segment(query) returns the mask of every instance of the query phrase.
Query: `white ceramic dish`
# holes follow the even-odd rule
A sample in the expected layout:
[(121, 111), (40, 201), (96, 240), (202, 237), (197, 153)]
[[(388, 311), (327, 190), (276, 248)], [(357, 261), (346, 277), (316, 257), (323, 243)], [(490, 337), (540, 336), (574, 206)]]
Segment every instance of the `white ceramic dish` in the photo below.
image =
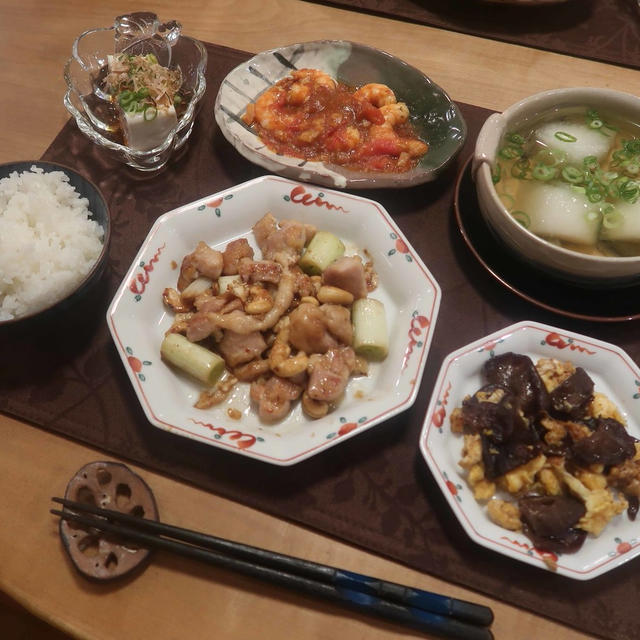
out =
[[(462, 148), (466, 135), (466, 124), (457, 106), (442, 89), (420, 71), (386, 52), (350, 41), (315, 41), (286, 46), (261, 53), (232, 70), (221, 84), (215, 106), (215, 118), (224, 136), (244, 157), (274, 173), (288, 177), (331, 187), (358, 188), (407, 187), (434, 180), (455, 157)], [(297, 68), (312, 68), (324, 71), (341, 82), (354, 87), (370, 83), (384, 83), (393, 89), (399, 101), (405, 101), (411, 113), (411, 121), (420, 137), (429, 144), (429, 150), (415, 169), (402, 173), (391, 174), (353, 171), (338, 166), (317, 162), (306, 162), (298, 158), (279, 155), (271, 151), (241, 119), (249, 102)]]
[(588, 536), (581, 549), (575, 554), (555, 555), (537, 551), (525, 534), (506, 530), (490, 521), (483, 508), (475, 499), (465, 480), (465, 472), (458, 464), (462, 448), (462, 437), (451, 432), (449, 422), (452, 409), (460, 406), (464, 397), (475, 392), (481, 385), (480, 369), (492, 355), (511, 352), (528, 355), (535, 361), (541, 357), (550, 357), (570, 361), (586, 370), (595, 383), (595, 389), (604, 393), (619, 407), (626, 420), (629, 433), (636, 438), (640, 438), (640, 369), (626, 353), (614, 345), (529, 320), (505, 328), (461, 348), (445, 358), (436, 383), (420, 437), (420, 450), (457, 519), (470, 537), (484, 547), (512, 558), (542, 568), (547, 568), (544, 558), (557, 560), (557, 573), (578, 580), (589, 580), (613, 569), (640, 555), (640, 528), (623, 513), (612, 520), (598, 537)]
[(565, 107), (582, 107), (594, 109), (636, 122), (640, 116), (640, 97), (609, 89), (579, 87), (551, 90), (532, 95), (507, 108), (503, 113), (493, 114), (486, 120), (478, 136), (474, 154), (472, 170), (477, 190), (480, 209), (492, 231), (516, 257), (553, 275), (585, 286), (622, 285), (640, 281), (640, 257), (607, 257), (588, 255), (560, 247), (533, 234), (514, 219), (499, 198), (492, 180), (492, 171), (503, 135), (507, 132), (516, 131), (526, 123), (547, 112)]
[[(274, 176), (264, 176), (181, 207), (160, 217), (152, 228), (108, 309), (107, 322), (115, 343), (140, 402), (150, 422), (161, 429), (274, 464), (289, 466), (335, 445), (409, 408), (415, 402), (433, 333), (441, 297), (439, 285), (381, 205), (356, 196), (314, 188)], [(175, 287), (180, 261), (201, 240), (221, 249), (231, 240), (245, 235), (254, 246), (251, 226), (269, 210), (276, 218), (296, 219), (334, 232), (346, 242), (348, 254), (367, 248), (379, 277), (379, 286), (372, 296), (384, 301), (391, 337), (388, 359), (371, 367), (370, 376), (352, 379), (341, 403), (323, 419), (314, 421), (305, 417), (298, 405), (283, 422), (270, 426), (261, 423), (254, 408), (250, 408), (247, 383), (238, 385), (226, 402), (205, 412), (192, 407), (202, 388), (171, 370), (161, 359), (159, 349), (165, 330), (170, 326), (172, 314), (163, 305), (162, 292), (167, 286)], [(242, 413), (240, 420), (232, 420), (226, 412), (233, 407)]]

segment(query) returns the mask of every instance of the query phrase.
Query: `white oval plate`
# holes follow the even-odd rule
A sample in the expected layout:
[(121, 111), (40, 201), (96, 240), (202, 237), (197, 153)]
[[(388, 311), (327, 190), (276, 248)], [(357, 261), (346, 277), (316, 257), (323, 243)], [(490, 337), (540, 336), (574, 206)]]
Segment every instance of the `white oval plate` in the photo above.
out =
[[(107, 311), (107, 322), (118, 352), (149, 421), (161, 429), (277, 465), (291, 465), (331, 447), (411, 407), (417, 395), (433, 333), (441, 297), (439, 285), (383, 207), (375, 202), (348, 194), (324, 190), (273, 176), (261, 177), (165, 213), (154, 224)], [(163, 304), (162, 293), (166, 287), (175, 287), (181, 259), (201, 240), (220, 250), (232, 239), (245, 236), (255, 248), (250, 227), (268, 211), (278, 218), (296, 219), (336, 233), (347, 244), (347, 254), (367, 249), (379, 277), (379, 286), (371, 295), (384, 303), (390, 332), (390, 353), (383, 363), (374, 363), (368, 376), (351, 379), (341, 403), (323, 419), (313, 421), (303, 414), (298, 404), (286, 420), (271, 426), (262, 423), (250, 405), (248, 384), (238, 384), (225, 403), (206, 411), (193, 408), (202, 387), (177, 374), (160, 359), (160, 344), (173, 316)], [(242, 412), (239, 420), (230, 419), (227, 410), (233, 408)]]
[[(274, 173), (287, 177), (332, 187), (356, 189), (360, 188), (407, 187), (434, 180), (455, 157), (463, 146), (467, 132), (466, 124), (457, 106), (444, 91), (422, 72), (390, 54), (368, 46), (352, 42), (324, 40), (291, 45), (260, 53), (231, 71), (221, 84), (214, 108), (216, 121), (225, 137), (244, 157)], [(306, 161), (272, 152), (241, 119), (249, 102), (253, 102), (263, 92), (297, 68), (312, 68), (324, 71), (344, 84), (355, 87), (370, 83), (383, 83), (392, 88), (399, 100), (407, 104), (411, 113), (411, 121), (420, 137), (429, 144), (429, 150), (414, 169), (401, 173), (381, 173), (352, 171), (336, 165)]]
[(557, 573), (578, 580), (589, 580), (622, 565), (640, 554), (640, 520), (630, 521), (626, 512), (611, 520), (598, 538), (589, 535), (578, 553), (558, 555), (537, 551), (524, 534), (503, 529), (489, 520), (483, 507), (475, 499), (465, 480), (465, 471), (458, 465), (462, 448), (463, 438), (451, 432), (448, 420), (453, 409), (460, 406), (465, 396), (473, 394), (482, 384), (480, 373), (482, 365), (493, 355), (511, 352), (527, 355), (535, 361), (543, 356), (571, 362), (585, 369), (595, 383), (595, 389), (605, 394), (617, 405), (627, 422), (627, 429), (632, 436), (640, 439), (640, 370), (631, 357), (617, 346), (565, 330), (531, 321), (524, 321), (505, 328), (451, 353), (444, 359), (426, 415), (420, 438), (420, 451), (461, 525), (474, 541), (491, 550), (538, 567), (547, 568), (544, 558), (557, 561)]

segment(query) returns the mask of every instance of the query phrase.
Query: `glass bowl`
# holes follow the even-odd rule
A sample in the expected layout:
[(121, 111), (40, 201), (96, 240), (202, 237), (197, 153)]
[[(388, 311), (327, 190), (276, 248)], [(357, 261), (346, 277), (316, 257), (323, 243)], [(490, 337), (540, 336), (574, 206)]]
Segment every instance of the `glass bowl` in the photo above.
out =
[[(154, 13), (140, 12), (117, 17), (112, 26), (91, 29), (82, 33), (74, 42), (71, 55), (65, 66), (64, 73), (67, 89), (64, 99), (64, 105), (74, 118), (81, 131), (92, 141), (116, 159), (140, 171), (156, 171), (165, 165), (173, 152), (181, 148), (191, 133), (197, 109), (206, 88), (205, 72), (208, 54), (201, 42), (181, 34), (181, 25), (175, 21), (161, 23)], [(135, 148), (126, 144), (122, 134), (118, 116), (119, 108), (114, 98), (104, 91), (99, 80), (108, 65), (108, 57), (120, 53), (134, 55), (154, 54), (159, 64), (170, 69), (179, 69), (182, 76), (181, 94), (188, 98), (182, 102), (176, 123), (152, 149)]]

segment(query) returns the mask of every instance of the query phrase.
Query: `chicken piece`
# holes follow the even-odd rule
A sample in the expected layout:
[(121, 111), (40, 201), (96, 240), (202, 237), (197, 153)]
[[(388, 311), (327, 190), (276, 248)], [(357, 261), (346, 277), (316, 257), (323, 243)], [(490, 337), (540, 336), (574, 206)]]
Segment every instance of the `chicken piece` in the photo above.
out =
[(296, 267), (292, 270), (295, 276), (295, 293), (300, 298), (316, 296), (316, 289), (310, 276), (306, 274), (300, 269)]
[(325, 401), (330, 403), (339, 399), (347, 385), (349, 377), (355, 366), (355, 353), (351, 347), (329, 349), (325, 354), (312, 356), (309, 360), (309, 380), (307, 388), (307, 394), (312, 400)]
[(361, 260), (358, 256), (344, 256), (332, 262), (324, 271), (322, 275), (323, 284), (337, 287), (350, 292), (356, 299), (366, 297), (368, 292), (366, 275), (364, 266)]
[(569, 362), (564, 362), (551, 358), (541, 358), (536, 362), (535, 367), (545, 385), (548, 392), (552, 391), (563, 382), (576, 372), (573, 364)]
[(179, 292), (172, 288), (165, 288), (163, 292), (163, 300), (166, 305), (171, 308), (177, 313), (186, 313), (191, 311), (191, 305), (184, 302)]
[(235, 309), (242, 308), (242, 302), (230, 292), (225, 292), (217, 296), (211, 296), (206, 299), (200, 307), (197, 313), (193, 314), (189, 321), (186, 334), (188, 339), (193, 342), (198, 342), (206, 338), (212, 334), (216, 328), (215, 323), (211, 322), (209, 314), (214, 313), (224, 314), (229, 313)]
[(238, 268), (240, 260), (247, 258), (251, 260), (254, 256), (254, 251), (245, 238), (239, 238), (230, 242), (229, 242), (223, 253), (223, 275), (234, 275), (238, 274)]
[(343, 345), (351, 345), (353, 340), (353, 326), (351, 322), (351, 314), (348, 308), (341, 305), (329, 304), (322, 304), (319, 308), (325, 317), (325, 324), (329, 332)]
[(303, 390), (301, 386), (289, 380), (273, 376), (266, 381), (260, 380), (252, 382), (250, 389), (250, 396), (252, 401), (258, 404), (258, 413), (261, 420), (270, 423), (275, 422), (283, 418), (289, 413), (291, 406), (291, 401), (297, 399), (301, 394)]
[(262, 376), (266, 375), (270, 369), (268, 359), (256, 359), (234, 368), (233, 371), (234, 376), (239, 380), (243, 382), (251, 382)]
[(261, 333), (256, 331), (246, 334), (239, 334), (228, 330), (224, 332), (222, 339), (217, 346), (220, 353), (229, 367), (235, 367), (241, 364), (247, 363), (259, 357), (266, 350), (267, 345)]
[(189, 254), (183, 259), (177, 286), (179, 291), (181, 291), (199, 276), (204, 276), (216, 281), (221, 274), (223, 267), (223, 257), (222, 253), (209, 247), (206, 243), (200, 241), (193, 252)]
[(268, 282), (276, 284), (279, 282), (282, 272), (282, 266), (276, 262), (269, 260), (265, 260), (255, 261), (245, 258), (239, 261), (237, 272), (244, 282), (251, 284), (262, 282)]
[(284, 271), (280, 280), (271, 309), (262, 317), (249, 315), (238, 309), (226, 314), (213, 312), (207, 314), (209, 321), (213, 326), (245, 334), (255, 331), (264, 331), (272, 328), (291, 305), (294, 295), (294, 275), (289, 271)]
[(262, 252), (265, 259), (274, 260), (284, 266), (296, 264), (305, 245), (315, 234), (315, 227), (292, 220), (282, 220), (279, 224), (272, 214), (268, 213), (252, 227), (256, 241)]
[(487, 512), (490, 519), (498, 525), (506, 529), (514, 531), (518, 531), (522, 529), (522, 523), (520, 519), (520, 512), (517, 504), (509, 502), (496, 498), (488, 502), (487, 507)]
[(218, 381), (212, 389), (203, 390), (200, 394), (194, 406), (195, 408), (202, 409), (208, 409), (216, 405), (220, 404), (226, 399), (238, 380), (233, 376), (229, 375)]
[(295, 348), (308, 354), (315, 353), (324, 353), (333, 348), (338, 346), (338, 340), (327, 331), (327, 318), (324, 312), (318, 307), (306, 302), (299, 305), (289, 316), (290, 320), (289, 331), (289, 341)]

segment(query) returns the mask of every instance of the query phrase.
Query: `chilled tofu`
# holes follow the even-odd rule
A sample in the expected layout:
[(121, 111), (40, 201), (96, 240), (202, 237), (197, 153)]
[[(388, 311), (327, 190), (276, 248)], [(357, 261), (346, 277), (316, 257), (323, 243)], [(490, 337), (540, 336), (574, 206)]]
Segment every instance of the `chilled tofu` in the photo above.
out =
[(596, 244), (600, 223), (599, 216), (593, 215), (594, 207), (583, 193), (578, 192), (569, 185), (565, 184), (551, 184), (534, 181), (521, 183), (520, 192), (520, 206), (530, 219), (530, 224), (528, 228), (532, 233), (547, 238), (588, 246), (592, 246)]
[[(569, 162), (581, 166), (584, 158), (588, 156), (595, 156), (600, 161), (607, 155), (613, 142), (613, 138), (605, 135), (598, 130), (592, 129), (586, 125), (559, 121), (541, 125), (536, 131), (537, 136), (543, 143), (549, 147), (566, 153)], [(565, 133), (571, 138), (575, 138), (575, 141), (568, 141), (560, 139), (556, 136), (558, 132), (563, 139)]]
[(636, 203), (632, 204), (622, 201), (616, 203), (615, 208), (614, 221), (612, 225), (604, 224), (601, 231), (601, 237), (606, 240), (636, 242), (640, 241), (640, 199)]
[(142, 150), (149, 150), (159, 145), (165, 140), (172, 128), (176, 126), (177, 122), (176, 109), (172, 106), (165, 109), (158, 109), (156, 117), (152, 119), (145, 119), (144, 113), (140, 112), (132, 113), (124, 112), (122, 119), (123, 130), (126, 144), (133, 149)]

